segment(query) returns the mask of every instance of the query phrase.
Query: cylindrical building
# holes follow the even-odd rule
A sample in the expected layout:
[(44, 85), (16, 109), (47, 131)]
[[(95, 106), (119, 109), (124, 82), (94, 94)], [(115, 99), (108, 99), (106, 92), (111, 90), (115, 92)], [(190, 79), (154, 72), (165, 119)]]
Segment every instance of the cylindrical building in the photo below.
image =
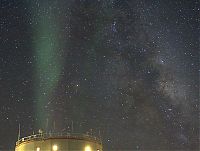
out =
[(52, 133), (42, 133), (40, 134), (33, 135), (26, 137), (22, 138), (16, 142), (16, 144), (15, 151), (102, 151), (102, 144), (101, 140), (95, 137), (88, 135), (83, 134), (79, 134), (73, 133), (74, 134), (68, 133), (64, 134)]

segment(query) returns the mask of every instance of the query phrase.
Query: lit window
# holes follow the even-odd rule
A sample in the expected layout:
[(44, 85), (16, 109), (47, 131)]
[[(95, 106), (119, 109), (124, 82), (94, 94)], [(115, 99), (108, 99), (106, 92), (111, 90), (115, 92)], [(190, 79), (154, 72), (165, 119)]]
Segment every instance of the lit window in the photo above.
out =
[(92, 151), (90, 146), (86, 146), (85, 149), (85, 151)]
[(38, 147), (37, 146), (36, 151), (40, 151), (40, 147)]
[(58, 150), (58, 146), (57, 145), (53, 145), (52, 149), (54, 150), (52, 151), (57, 151)]

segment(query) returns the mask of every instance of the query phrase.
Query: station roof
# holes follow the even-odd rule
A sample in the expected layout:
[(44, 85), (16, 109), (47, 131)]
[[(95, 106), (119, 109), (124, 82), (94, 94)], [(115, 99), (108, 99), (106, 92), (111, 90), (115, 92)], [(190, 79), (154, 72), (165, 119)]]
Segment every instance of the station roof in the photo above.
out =
[(91, 141), (97, 143), (102, 144), (102, 143), (101, 139), (91, 135), (78, 133), (38, 133), (40, 134), (35, 134), (25, 137), (24, 137), (20, 139), (16, 142), (16, 146), (19, 146), (20, 144), (34, 141), (39, 141), (53, 139), (71, 139), (80, 140)]

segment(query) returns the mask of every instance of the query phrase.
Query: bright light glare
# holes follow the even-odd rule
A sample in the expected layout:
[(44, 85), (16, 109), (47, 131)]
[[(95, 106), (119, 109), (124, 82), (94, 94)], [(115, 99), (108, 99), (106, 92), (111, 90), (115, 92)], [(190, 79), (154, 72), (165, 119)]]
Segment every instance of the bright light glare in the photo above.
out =
[(37, 146), (36, 151), (40, 151), (40, 148), (38, 147)]
[(58, 146), (57, 145), (53, 145), (52, 149), (54, 150), (52, 151), (57, 151), (58, 150)]
[(85, 149), (85, 151), (92, 151), (90, 146), (86, 146)]

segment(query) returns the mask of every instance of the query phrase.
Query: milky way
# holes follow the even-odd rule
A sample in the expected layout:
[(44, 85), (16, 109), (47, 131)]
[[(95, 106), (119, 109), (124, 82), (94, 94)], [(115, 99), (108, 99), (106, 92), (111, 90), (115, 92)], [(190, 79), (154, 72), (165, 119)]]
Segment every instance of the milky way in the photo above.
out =
[(199, 9), (198, 1), (175, 1), (123, 0), (50, 0), (38, 1), (38, 0), (19, 2), (12, 0), (3, 0), (1, 4), (0, 41), (0, 95), (1, 99), (0, 114), (0, 136), (4, 136), (0, 141), (0, 150), (14, 148), (14, 143), (17, 138), (18, 126), (20, 122), (22, 129), (22, 136), (30, 135), (33, 131), (37, 132), (40, 127), (45, 130), (70, 131), (72, 120), (74, 124), (74, 131), (84, 133), (93, 131), (94, 135), (101, 135), (103, 139), (104, 150), (197, 150), (199, 145), (199, 54), (198, 50), (199, 44), (198, 32), (199, 28)]

